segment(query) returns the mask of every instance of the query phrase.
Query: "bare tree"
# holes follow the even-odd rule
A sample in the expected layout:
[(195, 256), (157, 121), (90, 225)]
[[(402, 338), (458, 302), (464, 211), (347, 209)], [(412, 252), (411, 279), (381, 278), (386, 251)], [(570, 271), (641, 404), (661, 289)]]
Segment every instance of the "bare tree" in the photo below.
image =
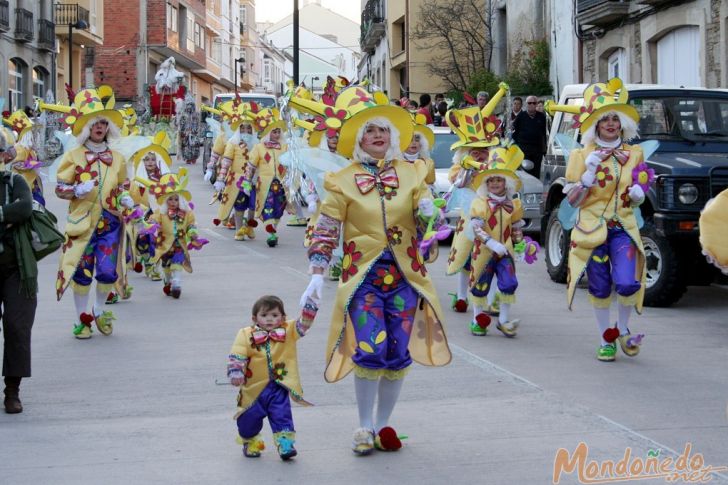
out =
[(493, 43), (491, 25), (493, 2), (489, 0), (427, 0), (422, 4), (419, 14), (419, 20), (411, 32), (411, 38), (419, 48), (430, 49), (435, 53), (428, 65), (430, 73), (445, 80), (453, 90), (464, 91), (475, 73), (484, 69), (489, 70)]

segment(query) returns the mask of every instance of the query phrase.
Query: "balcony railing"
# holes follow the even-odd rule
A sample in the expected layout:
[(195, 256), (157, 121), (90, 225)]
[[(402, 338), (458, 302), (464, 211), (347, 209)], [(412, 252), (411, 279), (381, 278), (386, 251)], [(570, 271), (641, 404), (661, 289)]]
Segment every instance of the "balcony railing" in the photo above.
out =
[(10, 29), (9, 20), (9, 4), (8, 0), (0, 0), (0, 32), (6, 32)]
[(363, 10), (361, 19), (361, 33), (360, 42), (362, 50), (366, 52), (373, 52), (376, 47), (378, 41), (386, 35), (386, 28), (384, 12), (384, 8), (382, 0), (368, 0), (364, 10)]
[(53, 22), (49, 20), (45, 19), (39, 19), (38, 23), (39, 28), (38, 45), (39, 48), (44, 50), (53, 51), (55, 47), (55, 26)]
[(84, 21), (88, 27), (89, 23), (89, 11), (77, 4), (55, 4), (54, 21), (55, 25), (72, 25), (76, 24), (80, 21)]
[(607, 26), (620, 20), (628, 14), (630, 7), (630, 0), (577, 0), (577, 19), (581, 25)]
[(33, 15), (30, 11), (20, 8), (16, 8), (15, 11), (16, 18), (15, 27), (15, 39), (22, 42), (31, 41), (33, 38)]

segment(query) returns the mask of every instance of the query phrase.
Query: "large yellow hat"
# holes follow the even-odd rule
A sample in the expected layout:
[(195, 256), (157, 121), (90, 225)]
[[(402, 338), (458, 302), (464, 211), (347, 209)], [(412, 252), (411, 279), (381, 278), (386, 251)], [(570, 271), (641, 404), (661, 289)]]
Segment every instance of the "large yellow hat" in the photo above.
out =
[(507, 83), (500, 83), (498, 91), (481, 110), (477, 106), (450, 110), (446, 115), (447, 124), (458, 137), (458, 141), (451, 145), (451, 150), (462, 148), (481, 148), (493, 146), (500, 144), (497, 132), (502, 122), (492, 113), (499, 102), (509, 89)]
[(228, 121), (232, 130), (236, 130), (243, 123), (247, 123), (254, 124), (255, 116), (255, 108), (249, 103), (243, 103), (239, 98), (235, 98), (219, 105), (219, 110), (215, 110), (211, 108), (207, 109), (212, 112), (219, 111), (215, 114), (221, 113), (224, 120)]
[(582, 134), (591, 128), (605, 113), (614, 112), (622, 113), (638, 123), (640, 118), (636, 109), (628, 103), (629, 95), (620, 78), (616, 77), (611, 79), (606, 83), (595, 83), (588, 86), (583, 93), (584, 102), (583, 106), (569, 105), (559, 105), (547, 100), (544, 109), (550, 114), (559, 111), (574, 114), (572, 128), (578, 128)]
[(12, 129), (17, 135), (17, 140), (21, 140), (26, 133), (31, 130), (34, 124), (32, 120), (27, 115), (24, 110), (18, 110), (2, 120), (4, 124)]
[(157, 202), (161, 205), (169, 196), (176, 195), (183, 197), (189, 202), (191, 199), (191, 194), (186, 188), (189, 180), (186, 168), (180, 168), (178, 173), (168, 173), (161, 176), (159, 182), (152, 181), (138, 177), (135, 180), (147, 186), (150, 193), (156, 198)]
[(520, 190), (522, 183), (516, 172), (524, 159), (524, 154), (520, 148), (514, 144), (507, 148), (503, 147), (494, 148), (490, 148), (487, 162), (487, 168), (473, 177), (472, 187), (478, 187), (485, 182), (489, 178), (495, 176), (500, 176), (505, 178), (510, 181), (516, 191)]
[(93, 88), (85, 89), (76, 94), (73, 105), (69, 106), (53, 104), (47, 104), (41, 101), (37, 104), (41, 110), (47, 110), (65, 113), (66, 117), (64, 119), (65, 124), (72, 127), (72, 134), (75, 136), (79, 135), (83, 129), (90, 120), (100, 116), (106, 118), (117, 126), (121, 130), (124, 124), (122, 116), (120, 112), (114, 109), (115, 101), (113, 90), (109, 85), (103, 85), (95, 89)]
[(286, 127), (286, 123), (280, 118), (280, 114), (278, 110), (274, 108), (264, 108), (255, 112), (253, 122), (255, 128), (259, 133), (259, 137), (262, 138), (275, 129), (279, 129), (284, 130)]
[(711, 263), (720, 269), (723, 273), (728, 274), (728, 236), (728, 227), (725, 222), (728, 211), (728, 189), (726, 189), (708, 202), (702, 212), (699, 219), (700, 241), (703, 253)]
[(133, 163), (135, 171), (144, 157), (151, 151), (164, 160), (168, 168), (172, 168), (172, 160), (168, 152), (168, 151), (171, 146), (171, 140), (165, 131), (161, 131), (152, 137), (150, 137), (153, 143), (139, 150), (132, 155), (131, 160)]

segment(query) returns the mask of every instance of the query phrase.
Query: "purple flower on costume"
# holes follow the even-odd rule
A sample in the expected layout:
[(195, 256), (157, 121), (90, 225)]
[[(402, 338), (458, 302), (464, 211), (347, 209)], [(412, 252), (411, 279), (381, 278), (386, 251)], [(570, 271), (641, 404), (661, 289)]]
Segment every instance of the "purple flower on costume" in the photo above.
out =
[(653, 169), (649, 168), (645, 162), (642, 162), (633, 169), (632, 174), (632, 178), (635, 185), (639, 185), (642, 189), (646, 194), (655, 179), (655, 173)]

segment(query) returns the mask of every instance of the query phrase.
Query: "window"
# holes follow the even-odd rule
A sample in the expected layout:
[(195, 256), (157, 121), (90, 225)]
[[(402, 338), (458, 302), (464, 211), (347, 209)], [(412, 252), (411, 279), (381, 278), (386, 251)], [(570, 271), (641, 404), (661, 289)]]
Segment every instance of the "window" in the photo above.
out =
[(245, 5), (241, 5), (240, 8), (240, 14), (241, 34), (244, 35), (246, 34), (247, 26), (247, 6)]
[(202, 25), (200, 28), (200, 40), (199, 47), (205, 50), (206, 44), (206, 40), (205, 29)]
[(39, 66), (33, 69), (33, 97), (44, 99), (46, 91), (46, 87), (48, 78), (48, 74), (46, 70)]
[(24, 73), (25, 67), (23, 61), (17, 58), (13, 58), (8, 61), (8, 89), (10, 105), (10, 111), (21, 109), (26, 105), (23, 92), (24, 80)]
[(178, 13), (177, 8), (167, 3), (167, 29), (177, 33), (178, 29)]
[(609, 56), (607, 63), (608, 79), (616, 77), (620, 77), (624, 83), (629, 83), (629, 71), (627, 67), (626, 57), (626, 53), (625, 49), (619, 48)]
[[(558, 141), (562, 134), (566, 137), (562, 139), (566, 142), (571, 143), (567, 140), (572, 140), (576, 139), (579, 133), (578, 128), (573, 128), (573, 114), (564, 112), (562, 116), (560, 124), (558, 128), (557, 144), (556, 146), (561, 150), (561, 145)], [(579, 106), (583, 105), (583, 98), (579, 97), (580, 98), (568, 98), (566, 104), (572, 106)], [(570, 145), (568, 148), (572, 148)]]
[(221, 64), (222, 57), (222, 53), (221, 44), (217, 38), (211, 42), (211, 54), (212, 60), (218, 64)]
[(698, 26), (688, 26), (675, 29), (660, 39), (657, 43), (657, 83), (662, 84), (686, 86), (702, 86), (699, 64), (701, 56), (704, 56), (700, 44), (700, 34)]
[(191, 52), (195, 52), (194, 31), (195, 25), (198, 25), (194, 22), (194, 18), (193, 14), (188, 12), (187, 17), (186, 40), (187, 38), (186, 46), (187, 50)]
[(270, 59), (265, 59), (264, 62), (264, 76), (263, 81), (267, 83), (271, 81), (271, 63)]
[(200, 38), (200, 33), (201, 27), (200, 29), (200, 24), (196, 23), (194, 25), (194, 41), (195, 45), (201, 47)]

